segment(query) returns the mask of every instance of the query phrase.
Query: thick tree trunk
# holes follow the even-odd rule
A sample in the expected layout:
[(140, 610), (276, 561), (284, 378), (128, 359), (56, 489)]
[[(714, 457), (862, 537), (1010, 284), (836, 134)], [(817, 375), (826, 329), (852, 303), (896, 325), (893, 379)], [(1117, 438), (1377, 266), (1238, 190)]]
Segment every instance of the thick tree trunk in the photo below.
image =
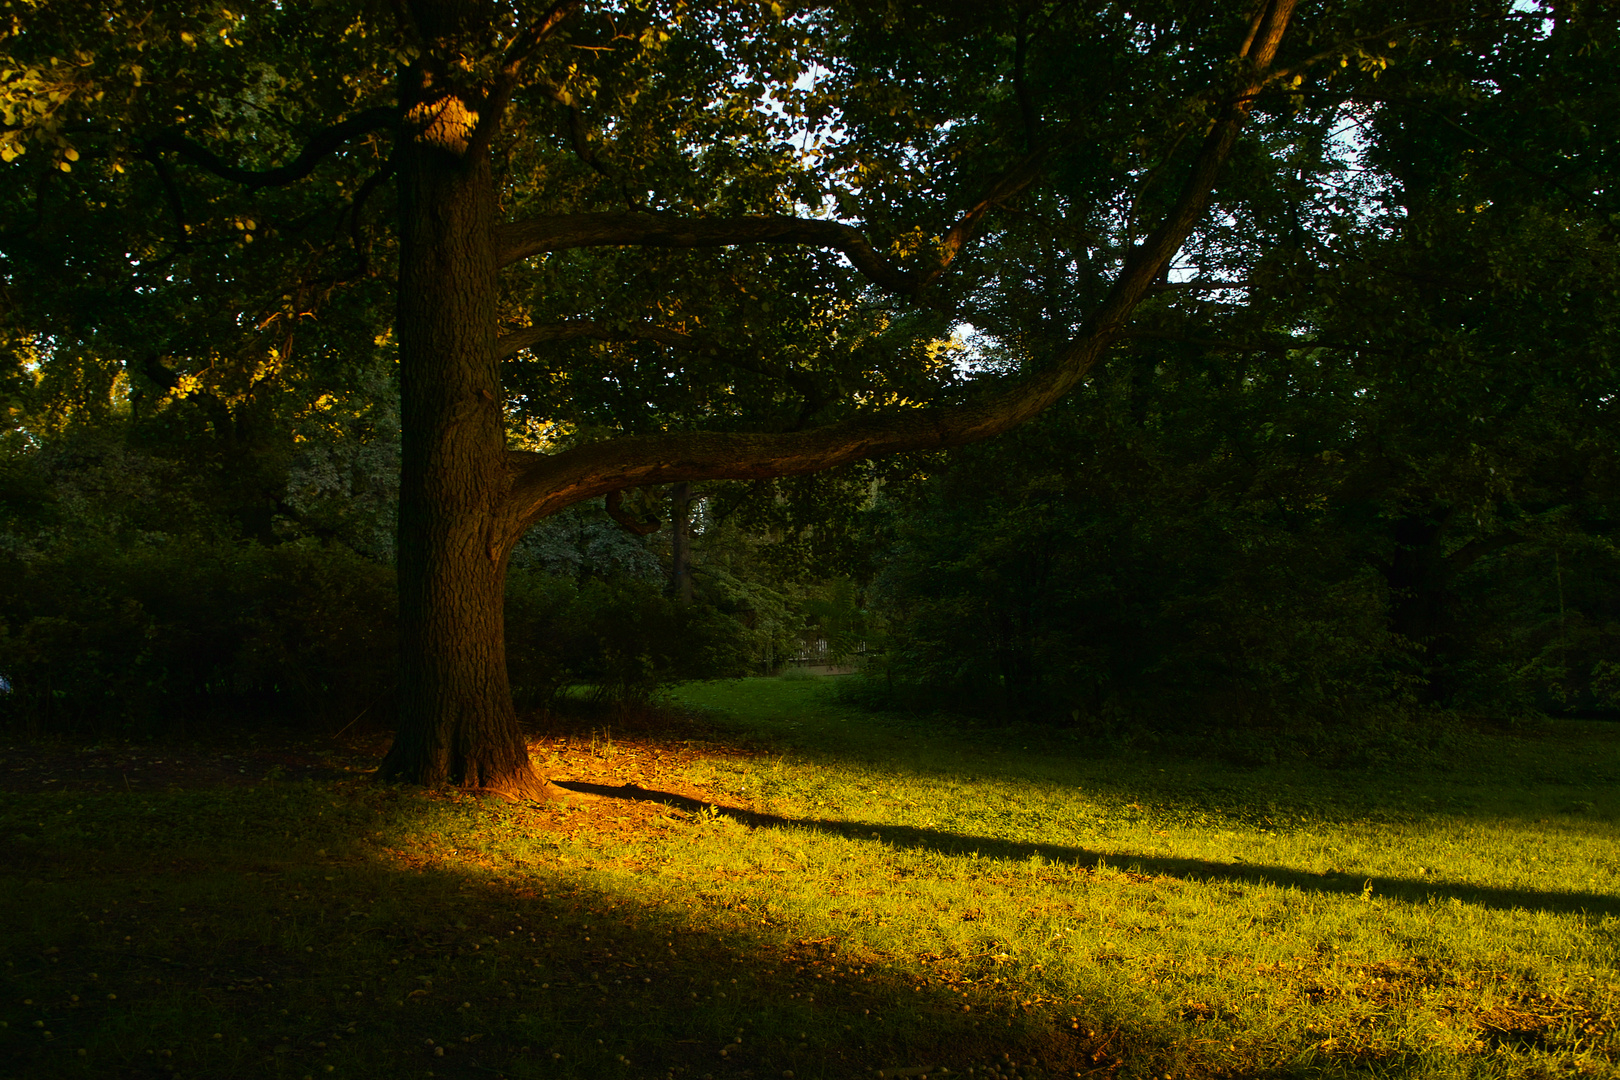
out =
[(399, 733), (380, 770), (383, 777), (432, 786), (453, 785), (522, 797), (543, 797), (548, 785), (534, 773), (512, 703), (505, 661), (504, 588), (508, 547), (498, 513), (508, 485), (498, 366), (493, 349), (497, 270), (491, 245), (496, 199), (486, 158), (465, 153), (473, 113), (453, 94), (442, 93), (409, 106), (396, 149), (401, 245), (398, 320), (402, 414), (402, 456), (398, 564), (401, 637)]

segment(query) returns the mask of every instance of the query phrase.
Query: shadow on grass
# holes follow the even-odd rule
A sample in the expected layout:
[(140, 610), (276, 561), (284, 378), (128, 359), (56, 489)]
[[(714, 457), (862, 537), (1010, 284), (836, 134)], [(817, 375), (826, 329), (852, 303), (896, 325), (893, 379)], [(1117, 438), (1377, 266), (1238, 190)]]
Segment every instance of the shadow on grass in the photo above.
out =
[[(448, 828), (439, 807), (381, 789), (340, 793), (323, 785), (297, 785), (283, 810), (313, 824), (307, 833), (278, 845), (263, 830), (286, 788), (143, 796), (140, 813), (98, 820), (97, 839), (65, 833), (53, 844), (14, 841), (0, 870), (1, 1015), (16, 1036), (0, 1074), (35, 1078), (290, 1080), (330, 1073), (353, 1080), (466, 1077), (733, 1080), (911, 1075), (1011, 1060), (1049, 1075), (1105, 1074), (1127, 1060), (1165, 1060), (1184, 1071), (1174, 1022), (1130, 1015), (1109, 1001), (1032, 1006), (983, 978), (951, 981), (944, 970), (917, 972), (844, 951), (833, 937), (800, 939), (793, 926), (740, 904), (709, 908), (592, 884), (554, 862), (514, 875), (435, 860), (406, 866), (370, 841), (365, 810), (389, 810), (384, 831)], [(180, 826), (172, 838), (150, 836), (148, 808)]]
[(572, 781), (552, 781), (559, 788), (596, 797), (656, 802), (691, 813), (714, 812), (752, 827), (795, 828), (859, 839), (875, 838), (897, 847), (920, 849), (948, 855), (978, 855), (1003, 859), (1025, 860), (1035, 857), (1083, 868), (1096, 868), (1105, 864), (1144, 875), (1286, 886), (1323, 894), (1362, 895), (1370, 884), (1373, 894), (1419, 904), (1434, 896), (1504, 910), (1518, 909), (1620, 916), (1620, 897), (1594, 893), (1537, 891), (1342, 873), (1318, 874), (1281, 866), (1133, 855), (1107, 855), (1081, 847), (1004, 840), (909, 826), (792, 818), (711, 804), (674, 793), (644, 789), (635, 785), (614, 786)]

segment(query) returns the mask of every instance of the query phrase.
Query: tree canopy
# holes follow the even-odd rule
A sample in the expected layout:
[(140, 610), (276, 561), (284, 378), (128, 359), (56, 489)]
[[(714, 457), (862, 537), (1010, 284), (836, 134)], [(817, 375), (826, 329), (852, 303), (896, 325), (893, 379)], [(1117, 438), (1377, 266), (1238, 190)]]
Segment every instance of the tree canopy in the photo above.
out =
[[(278, 517), (320, 518), (286, 488), (290, 459), (398, 424), (401, 725), (387, 775), (538, 794), (510, 706), (501, 605), (508, 560), (533, 522), (580, 501), (655, 484), (799, 475), (902, 451), (931, 451), (977, 441), (1028, 420), (1078, 386), (1107, 354), (1234, 326), (1276, 354), (1340, 332), (1329, 304), (1354, 303), (1355, 263), (1310, 254), (1380, 230), (1367, 208), (1411, 192), (1404, 229), (1435, 216), (1437, 250), (1449, 250), (1454, 202), (1523, 176), (1562, 193), (1595, 224), (1604, 98), (1586, 93), (1609, 40), (1596, 7), (1475, 2), (1204, 5), (517, 3), (406, 0), (392, 5), (12, 5), (0, 63), (5, 379), (21, 444), (124, 407), (190, 451), (244, 526), (269, 536)], [(1488, 163), (1450, 192), (1438, 179), (1460, 159)], [(1331, 277), (1334, 290), (1314, 309), (1303, 297)]]

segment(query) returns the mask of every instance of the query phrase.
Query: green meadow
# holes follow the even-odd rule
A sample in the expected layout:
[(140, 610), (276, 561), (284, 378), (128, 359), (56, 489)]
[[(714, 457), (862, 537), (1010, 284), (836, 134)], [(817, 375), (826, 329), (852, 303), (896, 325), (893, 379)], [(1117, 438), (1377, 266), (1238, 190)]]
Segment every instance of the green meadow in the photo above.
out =
[(829, 678), (690, 684), (665, 701), (666, 721), (538, 738), (534, 756), (572, 794), (547, 806), (513, 805), (345, 780), (264, 782), (148, 793), (71, 791), (0, 794), (0, 1075), (23, 1077), (592, 1077), (706, 1080), (837, 1077), (1551, 1077), (1620, 1075), (1620, 725), (1562, 720), (1506, 732), (1464, 731), (1362, 767), (1324, 767), (1307, 758), (1249, 767), (1170, 748), (1092, 745), (1054, 730), (962, 727), (937, 718), (877, 716), (839, 705)]

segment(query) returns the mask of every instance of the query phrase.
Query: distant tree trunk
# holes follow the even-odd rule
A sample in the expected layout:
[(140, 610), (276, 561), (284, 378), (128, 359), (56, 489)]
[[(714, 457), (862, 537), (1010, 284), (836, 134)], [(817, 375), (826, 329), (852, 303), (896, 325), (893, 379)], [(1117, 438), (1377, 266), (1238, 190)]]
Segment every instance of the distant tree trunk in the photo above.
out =
[(1425, 511), (1408, 514), (1393, 525), (1395, 548), (1385, 575), (1391, 591), (1391, 629), (1418, 647), (1424, 668), (1420, 698), (1430, 704), (1445, 704), (1452, 691), (1450, 664), (1453, 628), (1450, 624), (1449, 595), (1452, 572), (1444, 551), (1444, 538), (1453, 511), (1432, 506)]
[(399, 733), (381, 768), (382, 777), (434, 786), (447, 784), (523, 797), (543, 796), (547, 785), (533, 771), (512, 702), (504, 654), (504, 586), (509, 548), (498, 510), (507, 490), (507, 464), (498, 363), (494, 351), (497, 269), (491, 241), (497, 202), (486, 155), (466, 153), (473, 112), (456, 93), (435, 88), (408, 103), (394, 156), (398, 171), (400, 260), (397, 322), (400, 352), (402, 444), (398, 561), (401, 641)]
[(671, 493), (672, 527), (671, 542), (672, 548), (671, 593), (681, 604), (690, 604), (693, 597), (690, 560), (690, 535), (692, 499), (690, 482), (681, 482), (672, 486)]

